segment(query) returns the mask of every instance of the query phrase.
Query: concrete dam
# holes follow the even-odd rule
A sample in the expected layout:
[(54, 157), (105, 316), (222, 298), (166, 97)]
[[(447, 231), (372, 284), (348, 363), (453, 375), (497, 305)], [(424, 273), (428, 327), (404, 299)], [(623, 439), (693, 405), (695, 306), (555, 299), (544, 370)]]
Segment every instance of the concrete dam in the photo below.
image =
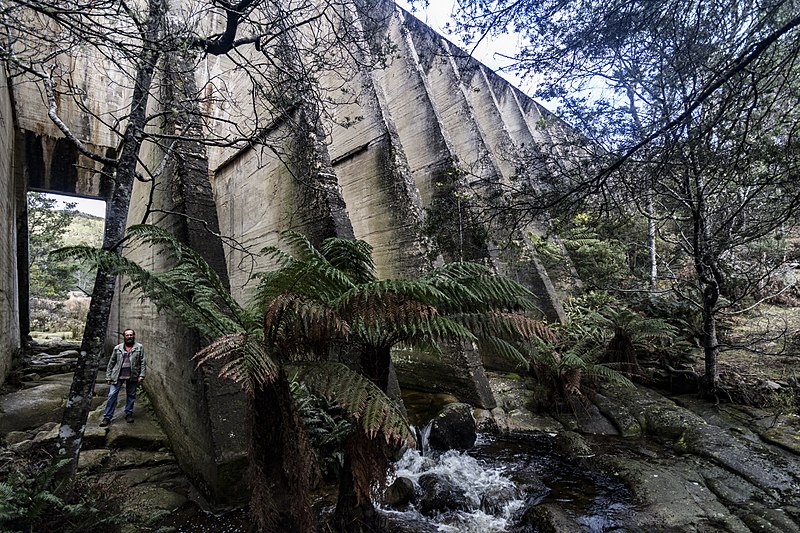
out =
[[(322, 109), (296, 105), (270, 118), (259, 131), (258, 142), (205, 144), (187, 138), (170, 147), (153, 142), (142, 149), (141, 164), (155, 169), (171, 149), (178, 153), (156, 178), (135, 182), (128, 225), (146, 221), (169, 229), (210, 258), (211, 265), (227, 274), (234, 297), (246, 299), (252, 272), (267, 268), (251, 252), (277, 243), (281, 232), (293, 228), (316, 242), (330, 236), (364, 239), (372, 245), (379, 276), (411, 278), (443, 261), (476, 260), (492, 265), (495, 271), (520, 281), (536, 294), (541, 312), (550, 322), (564, 319), (558, 293), (529, 240), (533, 228), (507, 228), (484, 221), (477, 198), (519, 177), (521, 152), (552, 147), (568, 138), (568, 128), (536, 102), (388, 0), (377, 3), (372, 17), (353, 19), (377, 42), (392, 43), (382, 60), (359, 62), (357, 53), (331, 71), (319, 70), (315, 83), (325, 91)], [(131, 327), (148, 350), (148, 378), (144, 384), (181, 464), (210, 499), (223, 504), (241, 497), (230, 488), (239, 484), (244, 463), (243, 400), (237, 385), (219, 379), (213, 367), (196, 368), (191, 358), (200, 344), (190, 328), (127, 291), (117, 292), (106, 344), (119, 343), (123, 329)], [(28, 332), (26, 192), (32, 190), (108, 199), (111, 177), (100, 162), (86, 158), (49, 118), (47, 99), (41, 88), (3, 75), (0, 97), (0, 323), (0, 383)], [(60, 100), (57, 114), (84, 144), (97, 153), (113, 157), (120, 146), (108, 119), (131, 94), (123, 70), (107, 60), (77, 55), (72, 58), (71, 85), (80, 89), (82, 104)], [(200, 134), (222, 139), (253, 112), (235, 109), (234, 102), (252, 100), (253, 89), (230, 55), (207, 56), (190, 66), (193, 74), (179, 83), (161, 78), (159, 102), (151, 103), (153, 115), (194, 93), (209, 96), (194, 103), (219, 121)], [(415, 352), (395, 354), (397, 377), (400, 387), (449, 392), (474, 406), (495, 407), (481, 357), (471, 346), (456, 347), (442, 359)], [(131, 247), (124, 254), (148, 268), (158, 269), (163, 259), (151, 250)]]

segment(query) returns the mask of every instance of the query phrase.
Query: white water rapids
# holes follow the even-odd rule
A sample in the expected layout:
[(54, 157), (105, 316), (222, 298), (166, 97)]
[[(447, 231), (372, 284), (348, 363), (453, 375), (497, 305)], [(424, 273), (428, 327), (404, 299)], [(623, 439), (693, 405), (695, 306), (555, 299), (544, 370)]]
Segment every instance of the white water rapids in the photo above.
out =
[(498, 515), (491, 515), (481, 510), (481, 502), (484, 497), (503, 488), (515, 489), (515, 485), (504, 473), (505, 468), (491, 467), (465, 453), (451, 450), (438, 455), (425, 450), (428, 455), (423, 455), (417, 450), (407, 450), (396, 466), (396, 476), (410, 478), (416, 485), (423, 474), (434, 474), (447, 479), (464, 492), (468, 501), (469, 511), (458, 511), (426, 517), (413, 508), (403, 512), (392, 510), (385, 510), (388, 514), (415, 522), (425, 522), (434, 526), (439, 531), (445, 533), (498, 533), (507, 531), (513, 514), (525, 504), (521, 499), (508, 500)]

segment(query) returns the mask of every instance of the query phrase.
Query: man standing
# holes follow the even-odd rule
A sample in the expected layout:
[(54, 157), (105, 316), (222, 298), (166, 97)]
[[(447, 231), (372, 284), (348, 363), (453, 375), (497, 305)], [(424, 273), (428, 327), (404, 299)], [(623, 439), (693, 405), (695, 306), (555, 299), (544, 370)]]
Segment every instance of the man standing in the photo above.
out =
[(108, 399), (100, 426), (104, 427), (109, 425), (113, 417), (119, 392), (124, 383), (127, 397), (125, 408), (125, 418), (128, 423), (134, 422), (133, 409), (136, 396), (136, 390), (138, 383), (144, 380), (146, 367), (144, 350), (142, 344), (135, 341), (135, 331), (127, 328), (123, 333), (124, 342), (115, 346), (108, 363), (106, 374), (106, 380), (110, 386), (109, 390)]

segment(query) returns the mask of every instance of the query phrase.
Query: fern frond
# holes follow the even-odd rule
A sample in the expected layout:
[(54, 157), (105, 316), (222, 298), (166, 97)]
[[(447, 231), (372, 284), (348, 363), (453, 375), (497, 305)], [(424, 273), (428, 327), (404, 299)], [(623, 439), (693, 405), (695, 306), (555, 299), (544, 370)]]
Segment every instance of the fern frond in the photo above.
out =
[(320, 352), (324, 352), (328, 345), (336, 339), (349, 335), (350, 327), (332, 307), (303, 295), (294, 293), (286, 293), (277, 296), (268, 303), (264, 313), (264, 330), (265, 340), (282, 356), (304, 351), (318, 345)]
[(327, 262), (324, 256), (311, 242), (305, 235), (297, 231), (292, 230), (288, 230), (281, 233), (281, 240), (289, 246), (294, 252), (295, 259), (301, 261)]
[(373, 247), (365, 241), (334, 238), (329, 238), (324, 241), (321, 247), (322, 254), (333, 267), (347, 274), (355, 285), (376, 281), (375, 266), (372, 256)]
[(384, 299), (403, 300), (414, 300), (432, 306), (437, 307), (447, 300), (447, 296), (431, 284), (420, 281), (391, 279), (393, 280), (379, 280), (354, 286), (331, 303), (336, 307), (342, 310), (343, 315), (356, 314), (359, 309), (381, 306)]
[[(171, 309), (187, 323), (197, 327), (206, 338), (215, 338), (223, 334), (244, 329), (248, 330), (253, 328), (252, 322), (248, 322), (249, 315), (235, 300), (228, 289), (214, 270), (198, 253), (183, 243), (175, 236), (160, 227), (144, 224), (128, 227), (127, 236), (133, 242), (138, 242), (157, 248), (159, 254), (166, 255), (175, 264), (164, 272), (150, 275), (159, 281), (151, 287), (143, 274), (144, 270), (140, 268), (135, 272), (123, 272), (131, 281), (133, 286), (142, 290), (145, 296), (155, 302), (158, 307)], [(169, 288), (169, 294), (161, 294), (165, 288)]]
[(491, 274), (489, 268), (482, 264), (468, 261), (457, 261), (459, 262), (446, 263), (432, 269), (425, 274), (424, 279), (431, 281), (440, 279), (456, 281)]
[(293, 261), (278, 270), (258, 275), (259, 283), (255, 289), (250, 304), (261, 309), (265, 308), (270, 300), (280, 294), (287, 292), (299, 293), (323, 301), (330, 302), (338, 297), (345, 291), (354, 286), (347, 274), (335, 268), (326, 261), (319, 262), (307, 261)]
[(492, 336), (515, 340), (538, 338), (544, 342), (553, 343), (557, 341), (557, 334), (543, 322), (518, 313), (496, 312), (487, 312), (485, 313), (457, 314), (448, 315), (448, 317), (463, 324), (479, 338)]
[(389, 442), (414, 446), (415, 441), (406, 418), (397, 408), (393, 401), (371, 381), (342, 364), (329, 362), (296, 367), (297, 376), (313, 393), (337, 404), (349, 412), (358, 422), (370, 438), (381, 435)]
[(248, 333), (237, 333), (223, 336), (195, 354), (192, 359), (197, 359), (197, 367), (213, 360), (222, 360), (223, 364), (220, 368), (218, 373), (220, 377), (240, 383), (247, 393), (251, 393), (258, 387), (270, 383), (278, 374), (278, 365), (266, 351), (262, 339)]
[[(467, 312), (484, 312), (489, 310), (528, 311), (539, 311), (534, 302), (535, 296), (526, 288), (520, 284), (508, 278), (491, 274), (484, 266), (466, 263), (458, 263), (459, 267), (451, 271), (445, 270), (444, 274), (440, 271), (426, 280), (446, 295), (447, 299), (441, 302), (439, 309), (444, 313)], [(454, 277), (461, 272), (474, 272), (474, 275), (463, 277)]]
[(478, 341), (478, 347), (481, 352), (488, 355), (496, 355), (513, 362), (518, 366), (527, 370), (530, 366), (528, 359), (516, 346), (502, 339), (495, 337), (481, 337)]

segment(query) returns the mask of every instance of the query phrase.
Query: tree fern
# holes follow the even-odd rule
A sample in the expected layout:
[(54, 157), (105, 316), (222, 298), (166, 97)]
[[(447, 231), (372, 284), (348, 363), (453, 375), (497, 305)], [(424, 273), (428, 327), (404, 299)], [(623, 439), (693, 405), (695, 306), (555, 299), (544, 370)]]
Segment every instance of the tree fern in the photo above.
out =
[(315, 394), (330, 400), (348, 411), (361, 426), (367, 435), (371, 437), (379, 435), (388, 442), (407, 445), (413, 445), (415, 441), (407, 420), (392, 400), (369, 380), (340, 363), (327, 362), (310, 365), (295, 366), (297, 377)]
[(209, 340), (225, 334), (254, 328), (253, 316), (235, 301), (216, 273), (198, 254), (161, 229), (154, 226), (138, 225), (130, 227), (128, 235), (131, 243), (140, 242), (145, 245), (160, 247), (159, 253), (172, 262), (173, 266), (162, 272), (151, 272), (128, 259), (101, 249), (95, 249), (83, 246), (63, 248), (53, 253), (59, 257), (79, 259), (105, 268), (110, 272), (121, 275), (126, 279), (124, 287), (138, 291), (141, 297), (153, 302), (159, 310), (167, 308), (171, 310), (185, 322), (190, 324)]

